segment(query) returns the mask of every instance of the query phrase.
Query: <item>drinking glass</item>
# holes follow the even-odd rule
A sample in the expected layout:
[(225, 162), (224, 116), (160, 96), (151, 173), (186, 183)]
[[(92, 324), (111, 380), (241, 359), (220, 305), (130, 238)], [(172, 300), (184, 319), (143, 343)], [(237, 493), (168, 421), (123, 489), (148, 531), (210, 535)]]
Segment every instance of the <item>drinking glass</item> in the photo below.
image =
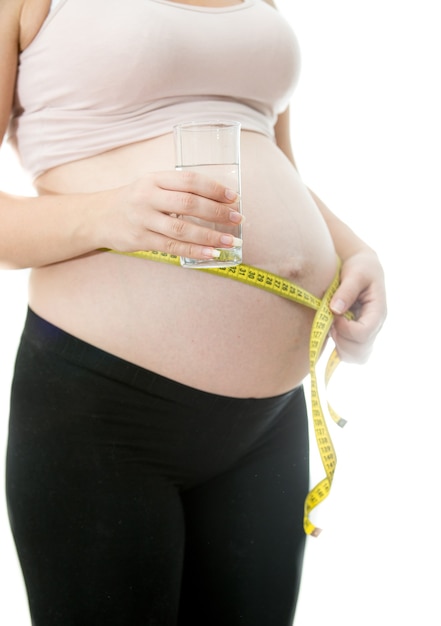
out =
[[(238, 193), (239, 199), (239, 211), (242, 211), (240, 196), (241, 191), (240, 174), (240, 123), (233, 121), (221, 122), (193, 122), (181, 124), (174, 126), (175, 166), (177, 170), (192, 170), (206, 175)], [(233, 235), (237, 241), (237, 245), (231, 248), (216, 248), (219, 254), (217, 258), (203, 260), (181, 257), (181, 266), (193, 268), (214, 267), (224, 267), (237, 265), (242, 262), (242, 224), (234, 225), (218, 224), (206, 221), (196, 217), (182, 216), (182, 218), (205, 226), (209, 228)]]

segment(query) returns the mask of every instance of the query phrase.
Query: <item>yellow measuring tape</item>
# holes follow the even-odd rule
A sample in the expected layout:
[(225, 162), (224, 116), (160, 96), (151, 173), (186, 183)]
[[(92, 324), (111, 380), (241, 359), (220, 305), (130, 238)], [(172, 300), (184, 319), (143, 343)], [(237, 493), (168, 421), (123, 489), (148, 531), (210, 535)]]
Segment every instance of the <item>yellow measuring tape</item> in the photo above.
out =
[[(252, 266), (242, 264), (235, 266), (219, 268), (199, 268), (199, 270), (232, 279), (270, 292), (292, 301), (306, 306), (316, 311), (311, 329), (309, 351), (309, 363), (311, 398), (311, 409), (315, 436), (322, 464), (326, 475), (308, 494), (305, 501), (304, 516), (304, 529), (307, 535), (318, 536), (321, 531), (310, 521), (310, 513), (329, 495), (336, 467), (336, 455), (320, 401), (316, 367), (333, 321), (333, 314), (329, 306), (332, 297), (340, 284), (340, 262), (336, 274), (322, 300), (295, 284), (279, 276)], [(179, 256), (153, 251), (141, 251), (128, 253), (110, 250), (114, 253), (181, 266)], [(328, 360), (325, 372), (325, 381), (326, 387), (340, 360), (335, 348)], [(346, 422), (327, 403), (330, 416), (342, 428)], [(352, 314), (348, 312), (347, 317), (352, 318)]]

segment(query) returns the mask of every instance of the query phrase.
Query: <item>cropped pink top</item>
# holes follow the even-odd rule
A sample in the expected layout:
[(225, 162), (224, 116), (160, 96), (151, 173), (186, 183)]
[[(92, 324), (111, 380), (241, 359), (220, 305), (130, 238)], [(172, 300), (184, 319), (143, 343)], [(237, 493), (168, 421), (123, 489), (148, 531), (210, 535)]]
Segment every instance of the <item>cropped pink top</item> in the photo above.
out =
[(161, 0), (59, 0), (47, 18), (38, 34), (20, 57), (14, 109), (9, 128), (9, 138), (17, 148), (24, 169), (34, 178), (51, 168), (71, 161), (95, 155), (120, 146), (168, 133), (177, 122), (200, 120), (235, 120), (241, 122), (243, 128), (273, 137), (275, 120), (288, 104), (298, 77), (300, 61), (297, 41), (287, 21), (263, 0), (247, 0), (231, 6), (211, 8)]

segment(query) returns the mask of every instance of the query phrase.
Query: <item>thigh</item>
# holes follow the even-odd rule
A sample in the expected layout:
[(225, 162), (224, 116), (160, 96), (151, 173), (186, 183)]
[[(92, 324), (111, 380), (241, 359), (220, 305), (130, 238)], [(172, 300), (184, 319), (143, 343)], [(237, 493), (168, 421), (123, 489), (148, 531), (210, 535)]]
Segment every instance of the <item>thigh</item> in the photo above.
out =
[(187, 540), (179, 626), (193, 626), (209, 624), (215, 626), (290, 626), (293, 620), (300, 582), (305, 542), (303, 527), (303, 506), (309, 483), (308, 436), (306, 411), (302, 390), (298, 390), (277, 424), (258, 446), (229, 471), (184, 495), (184, 504), (187, 528)]
[[(13, 388), (7, 462), (7, 492), (11, 524), (27, 588), (33, 623), (37, 626), (160, 626), (175, 626), (183, 557), (184, 526), (180, 496), (174, 486), (137, 461), (121, 463), (111, 425), (128, 417), (116, 409), (115, 385), (110, 381), (103, 381), (58, 358), (42, 354), (26, 344), (20, 348)], [(108, 438), (101, 437), (96, 426), (98, 415), (108, 417)]]

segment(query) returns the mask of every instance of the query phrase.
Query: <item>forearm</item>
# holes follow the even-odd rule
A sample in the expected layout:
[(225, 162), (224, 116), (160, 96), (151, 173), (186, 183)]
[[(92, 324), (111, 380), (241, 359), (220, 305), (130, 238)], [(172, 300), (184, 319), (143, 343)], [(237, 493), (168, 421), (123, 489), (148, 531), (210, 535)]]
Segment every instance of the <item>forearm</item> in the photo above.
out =
[(353, 232), (351, 228), (343, 222), (335, 215), (330, 210), (318, 196), (310, 190), (310, 192), (324, 219), (331, 234), (337, 254), (342, 261), (344, 261), (355, 254), (365, 251), (375, 255), (375, 253), (373, 249), (357, 235)]
[[(330, 232), (337, 253), (342, 262), (342, 267), (339, 286), (331, 300), (330, 307), (335, 316), (331, 333), (336, 344), (340, 357), (349, 362), (365, 363), (371, 351), (375, 338), (386, 318), (387, 310), (384, 275), (383, 269), (375, 251), (334, 214), (329, 209), (317, 195), (310, 190), (311, 196), (322, 215)], [(276, 129), (277, 144), (294, 166), (297, 169), (290, 145), (289, 114), (287, 110), (279, 119)], [(356, 320), (349, 321), (344, 315), (350, 309), (356, 314)]]
[(96, 223), (105, 200), (105, 192), (93, 194), (58, 195), (46, 195), (33, 198), (12, 196), (0, 193), (0, 268), (17, 269), (42, 266), (58, 262), (90, 252), (100, 246)]
[(168, 170), (150, 173), (128, 185), (94, 193), (42, 196), (35, 198), (20, 198), (0, 193), (0, 268), (23, 268), (44, 266), (86, 254), (100, 248), (113, 248), (121, 251), (154, 250), (199, 259), (213, 259), (218, 247), (232, 247), (236, 242), (231, 234), (196, 224), (192, 221), (179, 219), (175, 214), (196, 217), (209, 223), (213, 222), (230, 226), (241, 222), (242, 217), (238, 209), (237, 194), (214, 180), (196, 173)]

